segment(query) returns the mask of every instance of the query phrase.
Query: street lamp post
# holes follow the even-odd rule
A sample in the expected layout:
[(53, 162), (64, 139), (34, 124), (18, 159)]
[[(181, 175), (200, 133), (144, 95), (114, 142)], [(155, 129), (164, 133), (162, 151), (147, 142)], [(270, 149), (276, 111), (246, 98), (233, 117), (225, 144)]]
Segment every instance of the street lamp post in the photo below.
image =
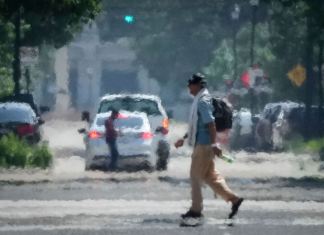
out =
[(250, 56), (250, 61), (251, 67), (254, 63), (254, 52), (255, 34), (256, 16), (257, 9), (259, 4), (259, 0), (250, 0), (250, 4), (252, 7), (252, 22), (251, 39)]
[(231, 13), (231, 17), (233, 21), (233, 55), (234, 59), (233, 70), (234, 70), (233, 77), (233, 83), (237, 78), (237, 22), (239, 18), (240, 14), (240, 8), (238, 4), (235, 4), (234, 7), (233, 11)]

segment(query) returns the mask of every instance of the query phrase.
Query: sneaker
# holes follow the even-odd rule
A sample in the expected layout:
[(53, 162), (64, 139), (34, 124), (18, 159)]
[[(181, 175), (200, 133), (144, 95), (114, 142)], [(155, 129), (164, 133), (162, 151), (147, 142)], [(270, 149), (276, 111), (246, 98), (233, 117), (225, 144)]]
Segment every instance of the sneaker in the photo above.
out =
[(238, 202), (236, 202), (236, 203), (232, 205), (231, 213), (230, 213), (228, 218), (231, 219), (236, 215), (239, 209), (239, 208), (244, 200), (244, 198), (239, 198)]
[(203, 214), (199, 212), (195, 212), (191, 210), (190, 210), (184, 214), (181, 215), (182, 220), (183, 219), (192, 218), (198, 219), (203, 217)]

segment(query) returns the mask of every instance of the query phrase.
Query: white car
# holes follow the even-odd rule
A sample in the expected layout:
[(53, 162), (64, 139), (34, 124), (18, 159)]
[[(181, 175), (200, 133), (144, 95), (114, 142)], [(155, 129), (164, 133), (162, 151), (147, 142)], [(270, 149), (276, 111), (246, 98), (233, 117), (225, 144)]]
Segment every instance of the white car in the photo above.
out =
[[(145, 113), (120, 111), (119, 117), (114, 122), (115, 127), (118, 132), (117, 143), (117, 147), (119, 152), (119, 156), (117, 163), (118, 168), (146, 169), (151, 170), (156, 168), (157, 161), (157, 157), (155, 153), (156, 145), (156, 138), (153, 137), (159, 134), (152, 133), (149, 121)], [(89, 130), (85, 135), (84, 139), (86, 146), (86, 169), (104, 169), (108, 167), (111, 160), (111, 154), (105, 139), (105, 122), (110, 116), (112, 112), (98, 113), (94, 119)]]
[[(168, 134), (169, 130), (169, 120), (166, 112), (159, 97), (153, 95), (131, 94), (120, 94), (118, 95), (106, 95), (101, 98), (96, 116), (104, 115), (112, 110), (124, 110), (130, 112), (138, 112), (145, 113), (147, 116), (151, 130), (150, 132), (154, 134), (155, 149), (152, 151), (157, 155), (156, 170), (166, 170), (170, 154), (170, 146), (167, 139)], [(87, 114), (87, 118), (83, 116), (83, 119), (90, 119), (89, 116), (90, 116), (88, 112), (83, 112)], [(134, 154), (136, 154), (138, 150), (134, 150)], [(97, 154), (95, 152), (94, 158)]]

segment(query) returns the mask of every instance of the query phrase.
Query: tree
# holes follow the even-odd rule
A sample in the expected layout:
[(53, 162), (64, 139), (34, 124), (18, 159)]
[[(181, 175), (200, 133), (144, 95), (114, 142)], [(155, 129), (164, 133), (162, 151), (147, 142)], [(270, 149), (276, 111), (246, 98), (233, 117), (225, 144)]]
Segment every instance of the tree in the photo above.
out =
[(11, 46), (10, 42), (14, 39), (13, 26), (12, 24), (8, 24), (4, 23), (0, 18), (0, 73), (0, 97), (9, 95), (12, 91), (13, 87), (13, 83), (11, 78), (12, 74), (11, 64), (12, 60), (13, 59)]
[[(320, 0), (299, 0), (295, 1), (289, 0), (265, 0), (272, 6), (273, 12), (273, 18), (276, 34), (273, 41), (274, 48), (277, 55), (279, 55), (283, 52), (287, 53), (284, 58), (296, 63), (303, 63), (306, 68), (307, 78), (303, 87), (302, 86), (302, 91), (304, 94), (304, 101), (306, 105), (305, 122), (305, 127), (312, 121), (314, 117), (311, 113), (311, 107), (314, 102), (314, 96), (316, 88), (316, 82), (313, 68), (317, 65), (315, 57), (316, 44), (320, 49), (321, 40), (323, 36), (324, 20), (323, 11), (324, 13), (324, 3)], [(320, 101), (319, 106), (323, 105), (321, 100), (322, 92), (322, 77), (319, 76), (318, 86)], [(315, 130), (310, 130), (310, 128), (305, 128), (305, 130), (309, 133)], [(319, 55), (319, 63), (322, 64), (321, 59)], [(322, 115), (320, 111), (318, 115)]]
[[(212, 83), (217, 86), (225, 75), (233, 76), (232, 65), (232, 51), (231, 47), (234, 27), (238, 28), (238, 56), (240, 73), (249, 66), (249, 52), (252, 12), (252, 8), (249, 1), (221, 0), (216, 1), (202, 0), (167, 0), (163, 1), (143, 0), (136, 1), (126, 0), (106, 0), (103, 7), (104, 12), (97, 20), (102, 40), (115, 40), (121, 37), (127, 37), (131, 39), (139, 62), (148, 68), (150, 75), (160, 81), (160, 85), (170, 84), (175, 87), (179, 84), (184, 84), (184, 80), (192, 73), (207, 67), (211, 75)], [(311, 32), (319, 32), (323, 27), (323, 1), (319, 0), (260, 0), (257, 13), (256, 43), (255, 48), (257, 59), (263, 66), (266, 72), (273, 82), (275, 100), (293, 99), (299, 102), (306, 100), (304, 94), (314, 94), (310, 87), (306, 89), (309, 80), (300, 88), (296, 88), (287, 78), (287, 72), (297, 64), (310, 60), (305, 59), (306, 55), (308, 39), (313, 39), (314, 52), (320, 51), (317, 46), (320, 33), (308, 37), (307, 17), (311, 19)], [(235, 3), (239, 4), (241, 11), (239, 20), (234, 24), (231, 19), (231, 12)], [(124, 15), (132, 15), (136, 21), (132, 24), (126, 24), (123, 20)], [(316, 62), (313, 54), (311, 58)], [(313, 67), (316, 63), (310, 63)]]
[[(137, 1), (123, 0), (119, 1), (113, 0), (105, 1), (103, 16), (98, 18), (98, 23), (102, 40), (113, 40), (121, 36), (133, 38), (133, 46), (139, 60), (149, 71), (151, 76), (154, 77), (163, 84), (170, 82), (175, 83), (182, 82), (192, 73), (200, 70), (209, 63), (212, 56), (212, 52), (224, 36), (231, 33), (230, 28), (226, 27), (227, 20), (230, 16), (226, 9), (234, 5), (234, 0), (229, 1), (185, 0), (174, 0), (158, 1), (147, 0)], [(136, 20), (133, 25), (125, 24), (122, 19), (124, 14), (132, 14)]]
[[(51, 44), (60, 47), (64, 45), (72, 39), (75, 32), (79, 30), (83, 24), (94, 18), (100, 12), (100, 0), (17, 0), (0, 0), (0, 16), (2, 21), (6, 23), (10, 23), (14, 25), (15, 38), (14, 41), (14, 47), (13, 78), (15, 85), (14, 93), (19, 94), (20, 90), (19, 83), (21, 75), (20, 66), (20, 46), (30, 46), (37, 47), (45, 43)], [(21, 28), (24, 24), (28, 29), (22, 34)]]

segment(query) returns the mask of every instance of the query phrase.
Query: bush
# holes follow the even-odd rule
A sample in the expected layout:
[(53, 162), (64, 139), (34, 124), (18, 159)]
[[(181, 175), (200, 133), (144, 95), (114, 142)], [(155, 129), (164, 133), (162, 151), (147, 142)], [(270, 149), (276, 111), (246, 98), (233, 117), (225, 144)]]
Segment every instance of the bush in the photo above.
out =
[(45, 145), (40, 145), (42, 146), (38, 146), (33, 150), (33, 154), (28, 158), (28, 166), (37, 167), (43, 168), (44, 169), (51, 165), (52, 160), (52, 156), (47, 146)]
[(313, 139), (305, 142), (301, 136), (294, 138), (289, 141), (288, 140), (285, 148), (287, 149), (285, 150), (289, 150), (295, 153), (306, 153), (319, 154), (321, 161), (324, 161), (324, 138), (318, 139)]
[(306, 144), (307, 149), (308, 149), (313, 152), (320, 152), (324, 147), (324, 138), (320, 139), (316, 139), (308, 141)]
[(34, 146), (28, 145), (25, 141), (20, 139), (12, 134), (11, 135), (5, 136), (0, 139), (0, 167), (8, 168), (13, 167), (25, 168), (26, 167), (38, 167), (44, 169), (50, 166), (52, 160), (52, 156), (47, 146), (46, 145)]

